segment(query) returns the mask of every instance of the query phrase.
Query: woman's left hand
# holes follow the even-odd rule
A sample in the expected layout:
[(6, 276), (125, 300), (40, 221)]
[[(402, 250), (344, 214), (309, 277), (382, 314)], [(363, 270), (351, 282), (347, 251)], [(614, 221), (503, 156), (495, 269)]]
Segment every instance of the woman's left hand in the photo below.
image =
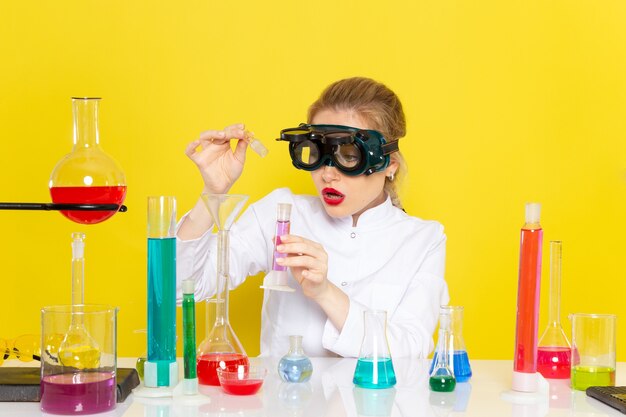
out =
[(324, 296), (329, 290), (331, 285), (327, 279), (328, 265), (328, 256), (322, 245), (316, 242), (294, 235), (285, 235), (280, 237), (281, 241), (276, 250), (281, 253), (285, 253), (289, 256), (275, 260), (279, 265), (289, 267), (294, 277), (302, 287), (304, 295), (312, 299), (316, 300)]

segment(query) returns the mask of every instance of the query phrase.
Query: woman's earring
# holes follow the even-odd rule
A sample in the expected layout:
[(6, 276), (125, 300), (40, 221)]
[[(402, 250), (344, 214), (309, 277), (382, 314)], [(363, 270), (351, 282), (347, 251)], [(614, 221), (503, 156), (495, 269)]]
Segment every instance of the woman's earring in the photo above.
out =
[(391, 172), (389, 176), (388, 175), (389, 180), (393, 182), (394, 178), (394, 172)]

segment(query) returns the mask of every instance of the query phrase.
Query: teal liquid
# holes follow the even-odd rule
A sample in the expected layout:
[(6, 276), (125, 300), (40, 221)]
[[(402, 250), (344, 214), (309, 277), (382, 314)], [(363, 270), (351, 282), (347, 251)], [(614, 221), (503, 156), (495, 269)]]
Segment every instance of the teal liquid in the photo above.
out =
[(170, 386), (169, 373), (170, 363), (176, 362), (176, 238), (168, 238), (158, 239), (148, 238), (148, 297), (147, 356), (147, 361), (157, 363), (157, 386)]
[(396, 384), (396, 377), (391, 358), (382, 358), (378, 359), (368, 358), (363, 359), (358, 359), (353, 379), (353, 383), (360, 387), (378, 389), (390, 388)]
[(454, 376), (450, 375), (443, 375), (439, 376), (430, 376), (429, 383), (431, 390), (438, 392), (450, 392), (454, 391), (456, 384), (456, 380)]

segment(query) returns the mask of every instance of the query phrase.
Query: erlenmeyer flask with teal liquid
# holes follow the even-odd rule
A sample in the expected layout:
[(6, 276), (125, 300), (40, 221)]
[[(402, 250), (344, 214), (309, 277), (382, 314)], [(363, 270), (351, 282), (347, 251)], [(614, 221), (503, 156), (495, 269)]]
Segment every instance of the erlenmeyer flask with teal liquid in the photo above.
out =
[(386, 320), (387, 312), (382, 310), (366, 310), (364, 313), (364, 335), (353, 379), (353, 383), (358, 386), (365, 388), (376, 389), (381, 389), (393, 387), (396, 383), (396, 377), (388, 344), (386, 333)]

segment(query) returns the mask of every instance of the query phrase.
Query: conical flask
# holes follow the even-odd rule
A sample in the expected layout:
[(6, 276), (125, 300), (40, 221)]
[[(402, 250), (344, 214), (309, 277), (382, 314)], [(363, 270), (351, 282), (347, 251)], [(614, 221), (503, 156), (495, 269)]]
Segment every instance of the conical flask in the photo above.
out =
[(353, 383), (358, 386), (365, 388), (381, 389), (393, 387), (396, 383), (396, 378), (386, 334), (386, 311), (378, 310), (366, 310), (364, 313), (364, 335), (353, 379)]
[[(472, 375), (469, 359), (462, 333), (463, 315), (464, 308), (461, 306), (440, 306), (440, 321), (441, 315), (445, 314), (449, 317), (450, 323), (449, 335), (450, 341), (450, 350), (449, 354), (452, 358), (451, 365), (456, 381), (460, 383), (469, 381)], [(437, 345), (430, 368), (432, 374), (437, 361), (438, 349)]]
[(445, 307), (441, 307), (439, 319), (439, 334), (434, 361), (434, 368), (430, 375), (429, 383), (431, 390), (438, 392), (453, 392), (456, 385), (456, 380), (453, 369), (452, 352), (452, 340), (450, 336), (451, 322), (450, 310)]
[(571, 346), (561, 325), (560, 318), (561, 280), (562, 250), (562, 241), (550, 241), (550, 285), (548, 319), (547, 327), (541, 337), (538, 345), (537, 360), (537, 371), (541, 373), (545, 378), (558, 379), (566, 379), (570, 378), (571, 355)]
[(215, 319), (211, 329), (207, 332), (207, 336), (198, 347), (197, 372), (199, 383), (203, 385), (220, 385), (216, 371), (218, 367), (225, 369), (228, 365), (249, 364), (247, 355), (230, 324), (228, 308), (229, 304), (229, 231), (236, 217), (249, 197), (245, 195), (213, 194), (203, 193), (201, 197), (213, 219), (218, 230), (217, 259), (217, 284), (216, 295), (207, 301), (207, 314), (213, 310)]
[[(98, 123), (98, 115), (100, 98), (74, 98), (72, 99), (73, 111), (73, 149), (58, 162), (52, 171), (49, 182), (49, 188), (53, 203), (106, 204), (122, 205), (127, 191), (125, 175), (117, 163), (100, 148), (100, 143)], [(65, 210), (60, 212), (70, 220), (83, 224), (93, 224), (101, 222), (114, 215), (117, 211), (93, 211)]]

